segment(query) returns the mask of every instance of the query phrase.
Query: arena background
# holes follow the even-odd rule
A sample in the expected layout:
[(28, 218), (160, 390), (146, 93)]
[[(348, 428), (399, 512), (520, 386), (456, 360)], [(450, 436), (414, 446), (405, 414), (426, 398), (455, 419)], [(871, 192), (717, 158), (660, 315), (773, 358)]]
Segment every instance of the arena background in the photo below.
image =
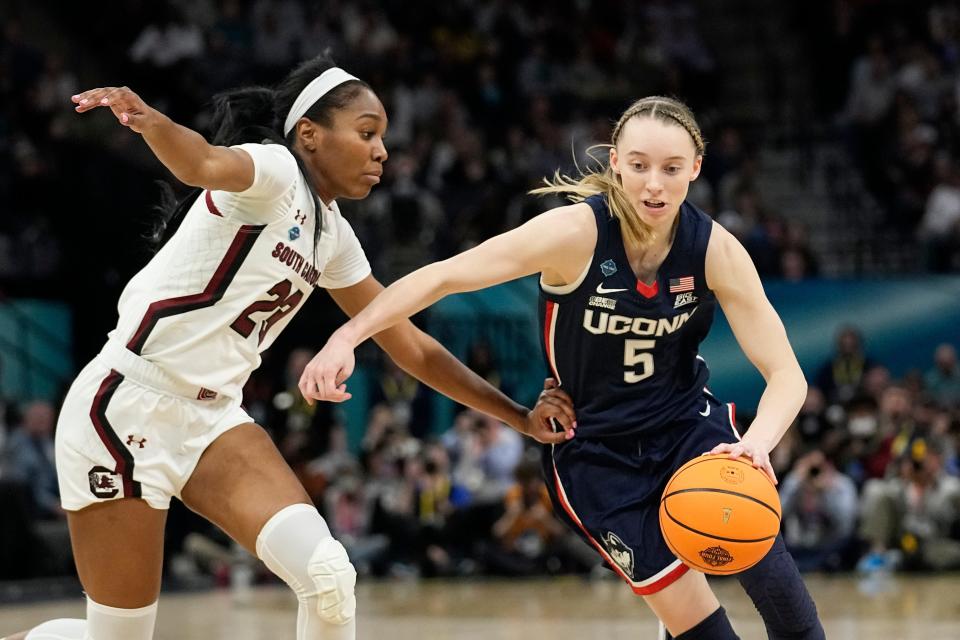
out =
[[(177, 121), (204, 132), (211, 95), (233, 86), (276, 83), (295, 63), (329, 48), (340, 65), (369, 82), (384, 102), (390, 119), (385, 179), (365, 201), (339, 203), (361, 238), (377, 277), (387, 283), (423, 264), (449, 256), (559, 203), (526, 195), (543, 177), (589, 165), (588, 146), (608, 141), (612, 123), (632, 100), (650, 94), (676, 95), (693, 107), (709, 143), (704, 168), (688, 197), (741, 239), (754, 259), (812, 386), (802, 414), (774, 456), (784, 497), (784, 534), (802, 567), (856, 585), (908, 571), (943, 581), (949, 624), (960, 624), (955, 569), (960, 567), (960, 370), (956, 357), (960, 328), (960, 3), (867, 0), (619, 2), (615, 0), (314, 2), (293, 0), (72, 3), (9, 1), (0, 6), (0, 482), (0, 603), (0, 634), (7, 632), (4, 614), (30, 600), (77, 596), (64, 520), (57, 502), (50, 443), (59, 402), (77, 369), (98, 351), (113, 325), (121, 287), (149, 258), (148, 234), (160, 192), (156, 180), (171, 180), (140, 139), (104, 112), (76, 115), (68, 96), (88, 87), (125, 84)], [(398, 372), (371, 344), (362, 348), (351, 403), (312, 411), (294, 389), (299, 370), (344, 318), (326, 294), (319, 291), (268, 353), (244, 392), (250, 413), (267, 428), (369, 580), (577, 575), (592, 585), (607, 575), (575, 544), (534, 531), (495, 535), (494, 526), (519, 482), (530, 482), (531, 448), (505, 427), (454, 405)], [(545, 375), (536, 326), (536, 281), (532, 278), (444, 301), (415, 320), (488, 379), (522, 402), (533, 403)], [(164, 588), (190, 591), (273, 581), (215, 530), (176, 505), (171, 512)], [(747, 428), (763, 385), (720, 317), (703, 350), (717, 395), (737, 404), (741, 429)], [(914, 509), (891, 498), (912, 488), (929, 497)], [(900, 515), (885, 524), (867, 516), (887, 508)]]

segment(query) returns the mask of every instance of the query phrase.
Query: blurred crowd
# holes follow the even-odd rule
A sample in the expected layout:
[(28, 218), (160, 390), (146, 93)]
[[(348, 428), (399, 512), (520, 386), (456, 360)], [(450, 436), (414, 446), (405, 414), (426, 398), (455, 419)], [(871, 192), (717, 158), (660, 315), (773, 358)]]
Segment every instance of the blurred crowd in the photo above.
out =
[[(74, 115), (68, 96), (92, 85), (125, 84), (174, 119), (203, 131), (212, 94), (249, 83), (275, 84), (295, 63), (328, 48), (342, 65), (371, 84), (387, 106), (389, 160), (383, 184), (364, 202), (342, 203), (382, 281), (389, 280), (511, 228), (553, 204), (524, 195), (544, 177), (590, 165), (589, 146), (608, 141), (613, 121), (633, 99), (654, 93), (684, 98), (698, 114), (709, 144), (702, 174), (689, 198), (741, 238), (763, 276), (800, 280), (820, 273), (803, 221), (785, 219), (763, 203), (761, 141), (754, 130), (730, 119), (713, 101), (726, 52), (711, 49), (695, 2), (658, 0), (632, 4), (610, 0), (413, 2), (396, 0), (315, 3), (302, 0), (122, 0), (104, 8), (80, 4), (4, 8), (0, 55), (0, 295), (63, 299), (75, 308), (76, 362), (95, 354), (112, 322), (121, 286), (147, 258), (143, 236), (159, 191), (150, 181), (165, 175), (139, 140), (105, 113)], [(469, 411), (460, 412), (444, 434), (430, 433), (430, 393), (387, 361), (375, 370), (366, 435), (358, 452), (348, 447), (345, 429), (329, 406), (304, 404), (294, 382), (317, 345), (278, 340), (274, 364), (253, 376), (245, 392), (250, 413), (265, 425), (362, 573), (399, 576), (596, 572), (595, 554), (553, 518), (533, 446), (503, 424)], [(960, 485), (957, 455), (960, 402), (960, 371), (954, 346), (940, 346), (929, 369), (893, 381), (882, 363), (873, 362), (855, 328), (838, 336), (836, 356), (815, 373), (801, 416), (775, 455), (784, 509), (784, 536), (804, 570), (960, 567)], [(957, 64), (960, 60), (960, 16), (955, 3), (935, 2), (923, 13), (893, 2), (837, 2), (834, 40), (841, 55), (839, 93), (846, 103), (821, 106), (839, 112), (853, 160), (894, 227), (923, 240), (931, 270), (957, 270), (960, 191)], [(0, 412), (0, 579), (71, 571), (63, 514), (58, 505), (51, 447), (57, 406), (46, 402), (7, 403)], [(222, 535), (177, 504), (171, 509), (167, 572), (180, 580), (228, 580), (237, 557)], [(340, 318), (319, 302), (326, 326)], [(488, 364), (482, 375), (496, 381), (498, 372)], [(74, 286), (79, 264), (85, 285)]]
[[(371, 380), (368, 394), (373, 403), (359, 450), (349, 448), (344, 426), (329, 404), (307, 405), (297, 391), (298, 373), (313, 352), (300, 348), (290, 353), (287, 378), (256, 375), (247, 387), (247, 409), (268, 431), (362, 574), (386, 576), (533, 575), (569, 572), (603, 576), (596, 553), (554, 518), (539, 465), (540, 448), (505, 425), (473, 410), (462, 410), (444, 433), (430, 433), (424, 401), (427, 389), (392, 365)], [(860, 570), (864, 572), (960, 569), (960, 366), (954, 344), (943, 344), (936, 348), (928, 371), (912, 371), (896, 381), (882, 364), (872, 360), (857, 328), (847, 327), (838, 333), (834, 355), (817, 371), (808, 372), (811, 387), (798, 419), (773, 454), (783, 506), (783, 536), (804, 571)], [(0, 430), (0, 508), (6, 516), (0, 529), (0, 577), (12, 578), (69, 571), (64, 515), (59, 506), (53, 456), (54, 406), (44, 401), (6, 410), (10, 423)], [(236, 567), (236, 555), (224, 535), (174, 502), (170, 515), (167, 570), (170, 579), (191, 582), (227, 581)], [(749, 428), (751, 416), (739, 416), (741, 433)], [(494, 381), (499, 373), (494, 369), (484, 372)]]
[(960, 2), (942, 0), (919, 3), (834, 1), (833, 32), (827, 48), (832, 55), (826, 74), (836, 79), (825, 93), (846, 96), (845, 104), (839, 106), (839, 119), (854, 165), (860, 170), (866, 187), (883, 211), (886, 227), (898, 233), (905, 244), (920, 243), (926, 268), (937, 273), (960, 270)]
[[(747, 244), (764, 274), (798, 279), (818, 273), (802, 221), (787, 221), (763, 205), (758, 136), (728, 116), (714, 100), (723, 54), (709, 48), (695, 2), (578, 0), (524, 2), (461, 0), (441, 4), (403, 1), (314, 3), (301, 0), (211, 0), (156, 2), (122, 0), (105, 8), (71, 5), (51, 10), (10, 8), (4, 16), (0, 48), (0, 197), (10, 214), (0, 218), (0, 289), (8, 294), (77, 295), (66, 285), (69, 267), (82, 257), (110, 305), (122, 281), (146, 258), (142, 239), (159, 192), (150, 181), (165, 176), (139, 140), (105, 113), (75, 115), (68, 97), (82, 88), (123, 83), (179, 122), (205, 131), (210, 98), (219, 91), (248, 84), (275, 84), (297, 63), (328, 48), (345, 68), (371, 83), (384, 102), (391, 120), (386, 143), (391, 154), (384, 182), (368, 200), (345, 206), (382, 280), (389, 281), (430, 260), (442, 258), (518, 224), (555, 203), (524, 195), (557, 169), (569, 173), (592, 164), (588, 147), (609, 141), (612, 121), (636, 98), (653, 94), (679, 95), (696, 110), (710, 145), (702, 179), (694, 184), (689, 199), (719, 218)], [(82, 249), (70, 240), (89, 237)], [(85, 24), (82, 37), (74, 25)], [(97, 41), (95, 52), (84, 44)]]

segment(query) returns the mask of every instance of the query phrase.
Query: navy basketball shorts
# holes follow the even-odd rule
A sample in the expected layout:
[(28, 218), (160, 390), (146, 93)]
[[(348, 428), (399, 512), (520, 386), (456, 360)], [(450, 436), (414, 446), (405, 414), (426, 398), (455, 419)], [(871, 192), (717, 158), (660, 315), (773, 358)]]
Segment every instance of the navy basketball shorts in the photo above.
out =
[(654, 431), (606, 438), (575, 438), (560, 445), (544, 445), (542, 460), (547, 484), (557, 515), (599, 552), (610, 567), (627, 582), (637, 595), (651, 595), (670, 585), (689, 569), (672, 554), (663, 539), (659, 526), (659, 502), (666, 484), (677, 469), (690, 460), (720, 444), (740, 440), (734, 425), (734, 406), (718, 402), (712, 395), (704, 394), (696, 406), (691, 406), (677, 419)]

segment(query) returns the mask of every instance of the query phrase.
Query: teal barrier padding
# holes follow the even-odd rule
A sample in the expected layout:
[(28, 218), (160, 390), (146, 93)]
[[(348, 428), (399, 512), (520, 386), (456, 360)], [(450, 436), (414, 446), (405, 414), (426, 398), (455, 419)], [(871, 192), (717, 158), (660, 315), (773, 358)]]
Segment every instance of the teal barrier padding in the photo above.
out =
[[(949, 342), (960, 347), (960, 278), (952, 276), (924, 276), (920, 277), (873, 280), (823, 280), (800, 282), (766, 281), (764, 285), (768, 298), (781, 317), (799, 361), (809, 381), (813, 381), (819, 369), (833, 354), (837, 330), (846, 324), (860, 328), (868, 356), (889, 369), (896, 379), (911, 369), (926, 370), (932, 366), (933, 353), (938, 343)], [(711, 370), (711, 389), (723, 400), (736, 402), (753, 413), (764, 387), (763, 379), (741, 351), (724, 316), (719, 312), (714, 326), (701, 351)]]
[(15, 401), (22, 402), (38, 399), (57, 401), (75, 372), (72, 360), (72, 314), (67, 304), (38, 300), (20, 299), (10, 301), (0, 306), (0, 384), (0, 394)]

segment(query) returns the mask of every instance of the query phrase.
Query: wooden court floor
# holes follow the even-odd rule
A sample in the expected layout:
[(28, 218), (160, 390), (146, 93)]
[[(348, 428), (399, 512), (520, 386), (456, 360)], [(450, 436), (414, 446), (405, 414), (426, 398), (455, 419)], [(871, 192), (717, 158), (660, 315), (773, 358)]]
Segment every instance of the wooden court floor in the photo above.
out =
[[(656, 638), (657, 622), (639, 599), (620, 583), (612, 580), (584, 581), (573, 577), (532, 581), (366, 581), (358, 586), (359, 612), (359, 640), (636, 640)], [(816, 600), (829, 640), (960, 640), (960, 574), (931, 577), (897, 577), (881, 583), (863, 583), (855, 577), (808, 577), (807, 582)], [(217, 640), (292, 639), (296, 611), (294, 598), (284, 587), (254, 589), (246, 603), (236, 603), (228, 591), (174, 595), (162, 596), (156, 636), (157, 640)], [(0, 637), (52, 617), (82, 617), (83, 603), (79, 597), (73, 601), (0, 607)], [(758, 617), (737, 583), (728, 579), (713, 584), (743, 640), (766, 638)]]

